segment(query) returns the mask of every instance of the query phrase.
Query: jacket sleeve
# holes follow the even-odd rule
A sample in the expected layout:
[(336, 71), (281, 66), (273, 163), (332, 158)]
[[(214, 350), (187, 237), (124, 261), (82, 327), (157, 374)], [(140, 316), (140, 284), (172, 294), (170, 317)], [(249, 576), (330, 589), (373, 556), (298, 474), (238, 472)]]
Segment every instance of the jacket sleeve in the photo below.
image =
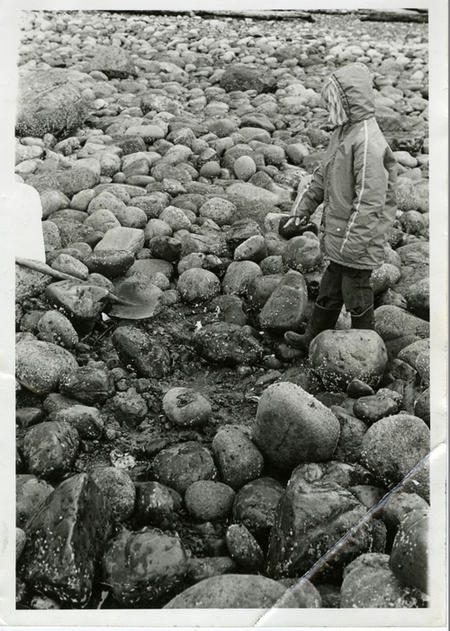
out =
[(357, 261), (358, 257), (366, 253), (370, 246), (370, 242), (377, 237), (381, 229), (386, 230), (386, 225), (383, 215), (387, 200), (389, 185), (389, 172), (385, 162), (386, 146), (375, 139), (371, 139), (365, 125), (365, 132), (362, 139), (354, 146), (353, 159), (354, 194), (352, 210), (345, 232), (340, 251), (342, 257), (351, 263)]
[(291, 211), (293, 215), (300, 214), (307, 214), (309, 218), (316, 209), (323, 201), (324, 197), (323, 174), (323, 165), (321, 162), (314, 172), (312, 178), (306, 189), (298, 194)]

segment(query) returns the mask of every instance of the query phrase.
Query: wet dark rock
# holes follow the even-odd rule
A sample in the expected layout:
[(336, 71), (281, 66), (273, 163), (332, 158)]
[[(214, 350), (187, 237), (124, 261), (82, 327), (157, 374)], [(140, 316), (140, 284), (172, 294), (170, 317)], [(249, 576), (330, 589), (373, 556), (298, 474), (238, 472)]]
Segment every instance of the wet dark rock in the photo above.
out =
[(430, 427), (430, 423), (431, 419), (430, 414), (430, 388), (427, 388), (417, 399), (414, 404), (414, 415), (420, 418)]
[(214, 437), (212, 443), (212, 452), (222, 481), (234, 489), (238, 489), (244, 486), (246, 483), (259, 477), (263, 469), (264, 461), (262, 454), (252, 441), (238, 428), (230, 427), (223, 427)]
[(261, 327), (277, 333), (281, 333), (291, 330), (299, 330), (303, 320), (308, 299), (307, 287), (304, 278), (301, 273), (290, 270), (275, 288), (268, 299), (265, 303), (259, 315)]
[(19, 82), (18, 111), (16, 126), (16, 131), (19, 136), (28, 136), (43, 137), (47, 132), (57, 136), (62, 136), (81, 125), (85, 119), (88, 111), (88, 103), (81, 95), (81, 91), (76, 82), (72, 80), (72, 75), (70, 71), (59, 69), (37, 69), (22, 76)]
[(227, 545), (230, 555), (239, 567), (250, 572), (259, 571), (262, 567), (264, 560), (264, 555), (262, 550), (257, 541), (245, 526), (241, 524), (233, 524), (227, 529), (226, 536)]
[(101, 492), (111, 510), (113, 517), (120, 522), (124, 521), (132, 515), (135, 507), (136, 491), (135, 486), (127, 471), (114, 467), (100, 467), (92, 470), (90, 475)]
[(59, 345), (69, 349), (73, 349), (80, 339), (72, 324), (61, 312), (55, 310), (51, 310), (44, 313), (40, 319), (38, 325), (39, 339)]
[(45, 289), (52, 281), (51, 277), (41, 273), (16, 264), (15, 267), (15, 297), (16, 303), (21, 303), (25, 300), (37, 296), (42, 293)]
[(109, 370), (100, 362), (91, 362), (85, 366), (80, 367), (65, 376), (61, 383), (60, 390), (63, 395), (73, 398), (88, 406), (98, 403), (103, 403), (115, 393), (113, 376)]
[(88, 602), (92, 591), (94, 575), (106, 542), (113, 532), (109, 507), (93, 480), (87, 474), (78, 474), (61, 483), (58, 487), (45, 501), (39, 510), (26, 526), (27, 542), (21, 560), (21, 572), (25, 581), (35, 590), (51, 597), (63, 605), (71, 607), (84, 607)]
[(174, 536), (170, 536), (153, 529), (144, 529), (138, 532), (132, 532), (125, 530), (110, 542), (103, 558), (103, 582), (108, 585), (115, 600), (120, 607), (146, 607), (159, 606), (179, 590), (183, 582), (187, 569), (187, 560), (186, 553), (179, 538)]
[[(366, 513), (366, 509), (352, 494), (337, 483), (319, 480), (314, 482), (306, 482), (300, 472), (294, 471), (287, 488), (280, 500), (277, 510), (276, 521), (271, 533), (267, 562), (267, 573), (276, 578), (300, 576), (311, 569), (314, 564), (323, 555), (329, 552), (342, 536), (348, 534), (349, 529), (355, 526)], [(370, 550), (372, 543), (372, 522), (366, 521), (346, 540), (346, 544), (332, 552), (326, 563), (322, 563), (317, 571), (323, 579), (328, 575), (339, 574), (348, 563), (361, 554)]]
[(227, 92), (254, 90), (258, 92), (263, 91), (264, 86), (264, 82), (259, 73), (243, 64), (234, 64), (227, 67), (220, 79), (220, 86)]
[(419, 591), (411, 588), (397, 578), (389, 567), (389, 558), (388, 554), (366, 553), (359, 557), (347, 566), (344, 572), (344, 578), (341, 588), (341, 608), (414, 608), (424, 606), (424, 601)]
[(222, 284), (222, 289), (225, 294), (231, 294), (244, 295), (248, 292), (248, 288), (255, 278), (262, 276), (262, 272), (258, 264), (252, 261), (233, 261), (228, 267), (225, 273)]
[(113, 278), (124, 275), (133, 264), (135, 259), (132, 253), (127, 251), (113, 250), (100, 250), (89, 255), (84, 261), (91, 273), (99, 273), (109, 278)]
[(362, 444), (363, 437), (367, 430), (366, 423), (347, 413), (340, 406), (332, 406), (331, 410), (337, 418), (340, 424), (341, 430), (338, 443), (334, 455), (335, 458), (343, 462), (352, 464), (359, 463), (361, 454)]
[(194, 333), (192, 340), (195, 349), (200, 356), (211, 362), (233, 366), (243, 364), (251, 365), (257, 363), (261, 357), (262, 353), (262, 348), (259, 342), (251, 335), (238, 325), (225, 322), (206, 325)]
[(277, 608), (323, 608), (323, 603), (321, 595), (318, 589), (308, 580), (304, 578), (298, 579), (281, 579), (277, 581), (287, 589), (284, 595), (277, 604)]
[(356, 399), (363, 397), (370, 396), (374, 394), (373, 388), (364, 382), (360, 380), (355, 378), (349, 384), (347, 388), (347, 393), (348, 397)]
[(191, 268), (183, 272), (179, 277), (177, 287), (183, 301), (187, 303), (194, 303), (204, 301), (212, 298), (220, 294), (221, 290), (221, 285), (217, 276), (212, 272), (205, 269), (197, 268)]
[(428, 455), (430, 447), (429, 429), (423, 421), (417, 417), (406, 414), (397, 414), (380, 420), (369, 428), (363, 439), (361, 463), (371, 471), (376, 479), (390, 490), (401, 482), (405, 476), (411, 472), (416, 465), (423, 464), (413, 476), (412, 489), (427, 500), (429, 492), (428, 471), (425, 461)]
[(146, 401), (141, 394), (138, 393), (136, 389), (132, 387), (123, 392), (117, 392), (113, 397), (109, 399), (104, 409), (107, 414), (111, 414), (123, 426), (132, 429), (138, 426), (144, 419), (148, 412), (148, 407)]
[(405, 298), (407, 302), (408, 308), (412, 313), (424, 320), (429, 320), (430, 314), (430, 281), (428, 277), (417, 281), (408, 288), (405, 293)]
[(210, 480), (200, 480), (190, 485), (186, 490), (184, 500), (188, 511), (194, 519), (201, 522), (218, 521), (223, 520), (230, 515), (235, 497), (235, 493), (231, 487), (223, 483)]
[(157, 481), (183, 494), (190, 485), (199, 480), (210, 480), (216, 478), (217, 472), (210, 451), (198, 443), (193, 441), (188, 441), (163, 450), (157, 454), (153, 460), (152, 469)]
[(28, 428), (39, 423), (43, 421), (45, 417), (43, 410), (37, 407), (24, 407), (16, 409), (16, 425), (22, 428)]
[(31, 339), (25, 339), (16, 344), (16, 378), (22, 385), (32, 392), (43, 395), (58, 390), (63, 379), (79, 368), (76, 359), (69, 351), (55, 344)]
[(124, 366), (131, 366), (140, 375), (144, 377), (155, 378), (161, 378), (169, 372), (170, 368), (170, 355), (167, 349), (152, 339), (148, 334), (136, 327), (124, 326), (120, 326), (114, 332), (112, 336), (112, 341), (121, 361)]
[(283, 263), (289, 268), (300, 272), (312, 270), (320, 266), (323, 256), (318, 238), (313, 232), (305, 232), (304, 235), (295, 237), (290, 239), (283, 254)]
[(215, 576), (233, 573), (236, 571), (236, 565), (231, 557), (223, 556), (225, 557), (209, 557), (199, 558), (193, 557), (188, 559), (187, 574), (187, 582), (193, 584)]
[(329, 460), (336, 448), (340, 432), (339, 423), (334, 414), (314, 397), (295, 384), (286, 382), (281, 382), (270, 386), (264, 390), (259, 402), (256, 417), (256, 423), (253, 435), (253, 440), (268, 461), (278, 467), (292, 469), (302, 462), (309, 461), (316, 462)]
[(326, 330), (315, 337), (311, 344), (309, 354), (311, 366), (320, 377), (328, 390), (346, 390), (350, 382), (356, 378), (361, 380), (372, 386), (379, 383), (386, 367), (388, 358), (385, 344), (379, 335), (374, 331), (368, 330), (353, 329), (349, 330)]
[(354, 403), (353, 410), (356, 417), (370, 425), (383, 418), (398, 413), (400, 410), (402, 402), (402, 396), (394, 391), (383, 388), (373, 395), (361, 397)]
[(77, 456), (79, 447), (79, 435), (76, 429), (68, 423), (55, 421), (41, 423), (31, 428), (24, 437), (23, 452), (28, 472), (46, 479), (56, 479), (70, 471)]
[(182, 242), (170, 236), (155, 236), (149, 240), (149, 247), (153, 257), (172, 262), (179, 260), (182, 252)]
[(428, 583), (428, 565), (429, 529), (428, 510), (423, 510), (417, 509), (410, 512), (400, 524), (399, 528), (394, 541), (389, 561), (389, 566), (398, 579), (409, 585), (418, 589), (422, 592), (427, 593), (429, 588)]
[(284, 489), (280, 483), (273, 478), (263, 477), (254, 480), (248, 483), (240, 489), (236, 496), (233, 506), (233, 519), (237, 522), (243, 524), (255, 537), (260, 542), (266, 544), (269, 536), (270, 531), (275, 522), (275, 515), (278, 502), (283, 493)]
[(22, 528), (26, 525), (27, 521), (39, 510), (40, 504), (53, 492), (53, 488), (51, 484), (32, 475), (28, 474), (21, 474), (16, 476), (16, 525)]
[(81, 405), (74, 405), (49, 414), (46, 421), (62, 421), (68, 423), (78, 431), (80, 438), (89, 439), (96, 439), (101, 437), (104, 427), (104, 421), (100, 412), (97, 408)]
[(285, 588), (274, 580), (259, 575), (231, 574), (226, 574), (206, 579), (190, 587), (179, 594), (165, 605), (164, 609), (175, 609), (234, 608), (270, 608), (285, 594)]
[(158, 482), (150, 481), (139, 484), (137, 488), (136, 513), (136, 518), (140, 524), (159, 528), (163, 530), (171, 529), (174, 525), (176, 520), (176, 513), (177, 505), (174, 498), (174, 490)]
[(191, 427), (202, 425), (210, 419), (212, 412), (212, 408), (210, 402), (198, 392), (190, 388), (177, 387), (169, 389), (163, 398), (162, 403), (163, 410), (168, 419), (177, 425)]
[(97, 318), (104, 309), (109, 299), (109, 292), (106, 288), (93, 285), (79, 284), (70, 280), (66, 280), (53, 283), (46, 289), (45, 294), (47, 299), (52, 306), (63, 311), (73, 322), (76, 325), (80, 324), (87, 325)]

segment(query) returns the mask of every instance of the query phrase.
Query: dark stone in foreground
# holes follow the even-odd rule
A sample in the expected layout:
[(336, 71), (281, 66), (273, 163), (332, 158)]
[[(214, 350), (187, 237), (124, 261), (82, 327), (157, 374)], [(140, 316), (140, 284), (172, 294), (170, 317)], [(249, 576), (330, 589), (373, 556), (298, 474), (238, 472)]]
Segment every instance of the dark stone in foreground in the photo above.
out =
[(87, 474), (78, 474), (65, 481), (47, 498), (38, 512), (26, 525), (27, 543), (21, 559), (21, 566), (24, 580), (35, 590), (45, 594), (70, 607), (84, 607), (90, 598), (97, 563), (102, 553), (105, 543), (111, 535), (112, 525), (109, 508), (106, 501), (93, 481)]
[(103, 582), (109, 586), (116, 601), (123, 607), (142, 607), (159, 605), (173, 595), (184, 579), (187, 569), (187, 558), (182, 543), (178, 537), (169, 536), (153, 529), (145, 529), (138, 532), (130, 532), (125, 530), (112, 541), (103, 559)]

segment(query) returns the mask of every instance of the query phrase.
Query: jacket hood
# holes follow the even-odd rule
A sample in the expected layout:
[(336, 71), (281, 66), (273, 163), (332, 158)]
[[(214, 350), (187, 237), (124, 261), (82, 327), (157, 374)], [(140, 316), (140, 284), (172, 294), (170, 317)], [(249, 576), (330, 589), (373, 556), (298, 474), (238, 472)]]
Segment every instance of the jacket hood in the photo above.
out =
[(334, 81), (338, 88), (343, 104), (345, 110), (349, 119), (349, 123), (352, 124), (375, 115), (374, 93), (372, 83), (372, 78), (368, 69), (363, 63), (354, 63), (339, 69), (332, 74), (330, 78)]

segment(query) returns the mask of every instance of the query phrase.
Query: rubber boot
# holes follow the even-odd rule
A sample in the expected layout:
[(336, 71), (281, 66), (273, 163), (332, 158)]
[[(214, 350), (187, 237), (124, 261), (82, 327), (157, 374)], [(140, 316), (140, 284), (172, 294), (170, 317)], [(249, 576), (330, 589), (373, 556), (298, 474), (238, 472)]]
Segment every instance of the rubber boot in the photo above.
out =
[(321, 331), (328, 329), (333, 329), (339, 316), (341, 310), (323, 308), (316, 303), (314, 307), (313, 313), (304, 334), (299, 334), (295, 332), (291, 331), (286, 332), (284, 336), (285, 341), (292, 347), (308, 351), (310, 343)]
[(368, 329), (373, 330), (375, 322), (374, 313), (374, 308), (372, 304), (368, 309), (365, 310), (362, 314), (358, 315), (351, 314), (352, 329)]

